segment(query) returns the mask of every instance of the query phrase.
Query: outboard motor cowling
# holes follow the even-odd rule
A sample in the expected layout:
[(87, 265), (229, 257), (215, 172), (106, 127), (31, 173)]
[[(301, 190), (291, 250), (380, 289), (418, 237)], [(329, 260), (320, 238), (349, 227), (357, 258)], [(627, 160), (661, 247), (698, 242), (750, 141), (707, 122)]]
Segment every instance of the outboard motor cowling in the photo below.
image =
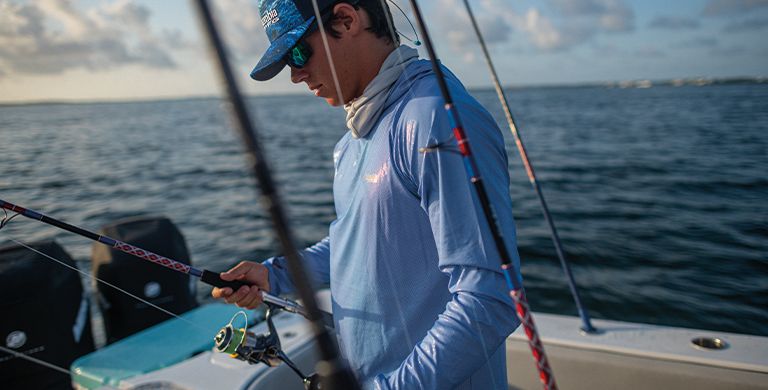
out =
[[(180, 314), (197, 306), (194, 290), (189, 275), (174, 271), (97, 243), (92, 246), (93, 272), (95, 276), (174, 314)], [(167, 217), (136, 217), (118, 221), (102, 228), (99, 233), (186, 264), (191, 264), (190, 257), (184, 238), (179, 230)], [(96, 288), (99, 305), (103, 316), (107, 343), (111, 343), (151, 326), (171, 318), (169, 315), (108, 286), (98, 284)]]
[[(82, 288), (80, 274), (20, 245), (11, 245), (0, 248), (0, 317), (0, 340), (4, 347), (65, 369), (77, 358), (94, 350), (94, 342), (91, 330), (89, 300)], [(4, 389), (72, 389), (70, 376), (33, 362), (2, 352), (0, 356), (0, 386)], [(75, 261), (54, 241), (35, 242), (29, 246), (75, 268)]]

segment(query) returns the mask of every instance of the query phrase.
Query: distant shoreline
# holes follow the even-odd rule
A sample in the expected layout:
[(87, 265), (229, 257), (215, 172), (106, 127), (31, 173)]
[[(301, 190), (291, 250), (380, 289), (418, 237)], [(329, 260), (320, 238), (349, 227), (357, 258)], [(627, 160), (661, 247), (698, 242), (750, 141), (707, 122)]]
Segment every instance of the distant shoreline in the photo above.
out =
[[(738, 76), (740, 77), (714, 78), (700, 77), (657, 80), (643, 79), (631, 80), (591, 82), (564, 84), (506, 85), (505, 89), (512, 90), (585, 88), (641, 88), (664, 87), (701, 86), (744, 85), (753, 85), (768, 84), (768, 77)], [(39, 101), (7, 102), (0, 102), (0, 107), (9, 107), (47, 105), (109, 104), (151, 102), (218, 99), (222, 97), (211, 95), (203, 95), (201, 96), (186, 96), (153, 98), (85, 100), (61, 100)], [(248, 98), (267, 97), (296, 96), (296, 93), (276, 93), (270, 94), (247, 95)], [(494, 86), (484, 86), (480, 87), (468, 87), (475, 91), (492, 90)]]
[(660, 86), (671, 86), (675, 87), (686, 86), (734, 85), (768, 84), (768, 77), (754, 77), (744, 76), (742, 77), (716, 78), (697, 77), (695, 78), (686, 78), (655, 80), (646, 79), (615, 81), (611, 81), (580, 83), (552, 85), (533, 85), (516, 87), (512, 86), (504, 87), (512, 89), (571, 88), (591, 88), (595, 87), (610, 88), (646, 88)]

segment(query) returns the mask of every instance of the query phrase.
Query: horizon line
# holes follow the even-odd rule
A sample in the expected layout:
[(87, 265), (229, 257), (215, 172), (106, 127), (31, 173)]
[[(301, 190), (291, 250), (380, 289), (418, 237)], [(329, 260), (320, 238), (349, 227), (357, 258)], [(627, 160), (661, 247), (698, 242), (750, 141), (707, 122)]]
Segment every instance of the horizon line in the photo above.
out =
[[(636, 79), (617, 81), (602, 81), (542, 84), (514, 85), (503, 86), (503, 90), (513, 90), (559, 88), (645, 88), (656, 86), (700, 86), (746, 84), (763, 84), (768, 83), (768, 76), (732, 76), (730, 77), (698, 77), (663, 79), (654, 80), (650, 79)], [(154, 102), (192, 100), (224, 99), (224, 96), (218, 95), (206, 94), (204, 95), (150, 96), (131, 98), (74, 99), (4, 101), (0, 100), (0, 107), (9, 106), (83, 104), (108, 104)], [(247, 98), (274, 97), (305, 96), (304, 92), (274, 92), (270, 93), (242, 94)], [(466, 86), (469, 91), (493, 90), (494, 85), (486, 86)]]

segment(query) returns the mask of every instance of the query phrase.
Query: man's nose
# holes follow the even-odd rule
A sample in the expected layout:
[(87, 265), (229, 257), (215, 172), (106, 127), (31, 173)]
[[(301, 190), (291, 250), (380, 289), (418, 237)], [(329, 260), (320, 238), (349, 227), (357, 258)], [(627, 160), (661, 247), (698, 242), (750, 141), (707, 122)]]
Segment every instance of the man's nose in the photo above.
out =
[(308, 76), (307, 72), (303, 69), (297, 68), (290, 66), (289, 66), (291, 73), (291, 81), (296, 84), (300, 83), (304, 81), (305, 81)]

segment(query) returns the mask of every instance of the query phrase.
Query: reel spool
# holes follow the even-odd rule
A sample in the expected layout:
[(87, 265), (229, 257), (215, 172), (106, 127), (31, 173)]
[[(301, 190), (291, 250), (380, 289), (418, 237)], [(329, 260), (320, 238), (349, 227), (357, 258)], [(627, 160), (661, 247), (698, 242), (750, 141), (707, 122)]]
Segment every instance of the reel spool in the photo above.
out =
[(244, 311), (240, 311), (234, 315), (228, 324), (219, 330), (214, 338), (215, 344), (215, 349), (219, 352), (228, 354), (233, 358), (253, 364), (263, 363), (271, 367), (276, 367), (282, 362), (289, 366), (303, 381), (306, 390), (318, 390), (322, 389), (319, 376), (314, 374), (308, 376), (304, 375), (282, 350), (279, 337), (271, 316), (281, 309), (269, 303), (264, 303), (267, 305), (266, 320), (269, 330), (267, 334), (256, 335), (245, 328), (237, 328), (232, 324), (241, 313), (245, 320), (245, 326), (247, 326), (247, 316)]
[(273, 368), (282, 362), (280, 346), (280, 341), (270, 315), (277, 308), (270, 306), (268, 309), (267, 314), (269, 333), (261, 335), (256, 335), (245, 328), (236, 328), (233, 324), (236, 318), (242, 314), (247, 327), (247, 317), (245, 312), (241, 311), (235, 314), (228, 324), (219, 331), (214, 339), (217, 351), (228, 354), (232, 357), (237, 359), (246, 361), (251, 364), (264, 363)]

